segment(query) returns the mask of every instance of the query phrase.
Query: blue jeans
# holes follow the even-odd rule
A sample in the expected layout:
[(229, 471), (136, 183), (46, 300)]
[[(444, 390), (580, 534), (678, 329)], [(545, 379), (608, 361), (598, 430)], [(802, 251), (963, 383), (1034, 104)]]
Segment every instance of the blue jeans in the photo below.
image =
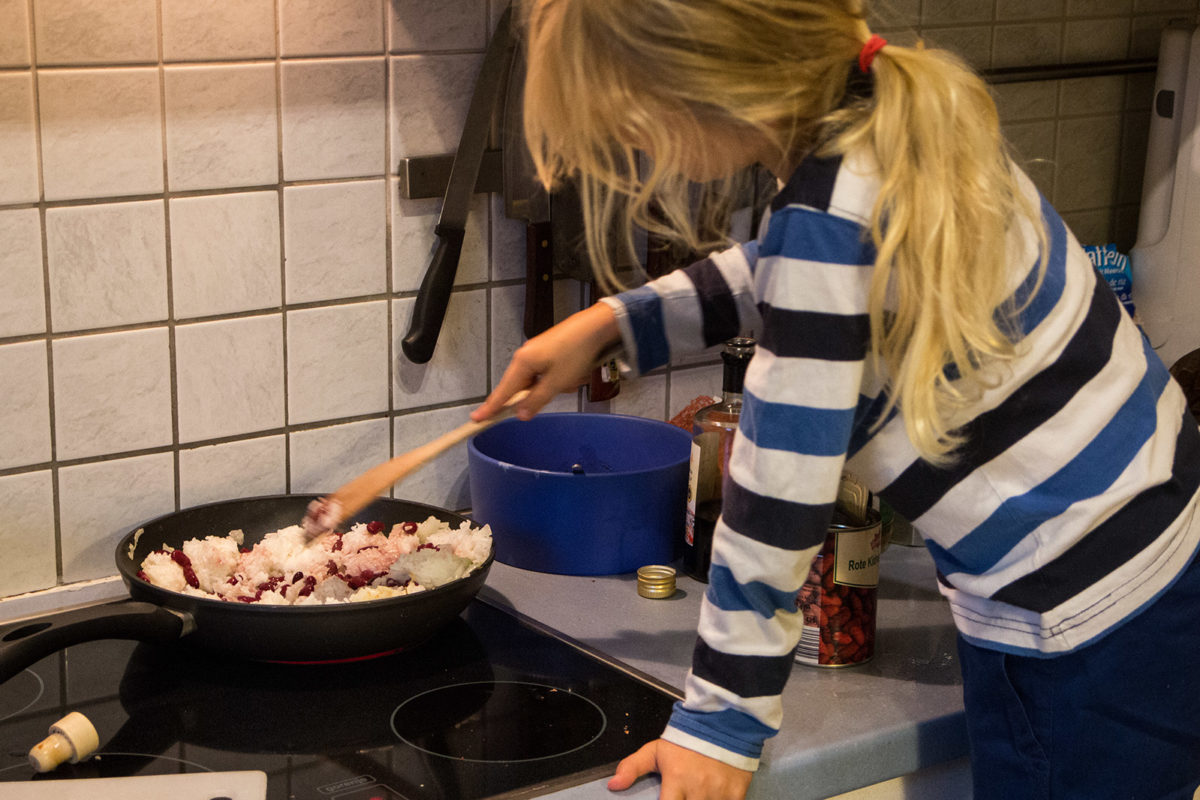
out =
[(1200, 558), (1194, 558), (1190, 567), (1154, 604), (1103, 638), (1075, 652), (1052, 658), (1030, 658), (989, 650), (958, 639), (976, 800), (1192, 800), (1200, 783)]

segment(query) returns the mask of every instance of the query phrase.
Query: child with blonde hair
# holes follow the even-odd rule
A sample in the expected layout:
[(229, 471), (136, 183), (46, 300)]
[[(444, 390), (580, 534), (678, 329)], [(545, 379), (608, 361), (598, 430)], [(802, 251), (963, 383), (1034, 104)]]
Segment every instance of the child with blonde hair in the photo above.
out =
[[(1009, 157), (989, 91), (980, 79), (948, 52), (892, 45), (869, 31), (860, 0), (529, 0), (521, 8), (528, 52), (525, 133), (541, 179), (548, 188), (569, 177), (581, 186), (590, 256), (600, 282), (621, 289), (611, 235), (631, 254), (638, 227), (713, 253), (695, 264), (598, 302), (524, 344), (474, 418), (487, 418), (519, 389), (531, 389), (518, 413), (528, 419), (557, 393), (577, 388), (600, 353), (619, 341), (630, 369), (641, 374), (744, 333), (754, 333), (759, 347), (746, 373), (743, 412), (730, 463), (692, 671), (664, 735), (622, 762), (609, 788), (624, 789), (643, 773), (660, 772), (663, 798), (742, 798), (767, 740), (781, 726), (781, 695), (802, 625), (793, 600), (823, 542), (843, 468), (857, 475), (924, 534), (958, 629), (975, 798), (1191, 798), (1200, 781), (1200, 691), (1187, 679), (1200, 652), (1200, 519), (1194, 518), (1200, 479), (1200, 433), (1178, 388), (1060, 219)], [(718, 249), (692, 212), (698, 192), (728, 198), (734, 178), (756, 163), (774, 172), (780, 186), (756, 240)]]

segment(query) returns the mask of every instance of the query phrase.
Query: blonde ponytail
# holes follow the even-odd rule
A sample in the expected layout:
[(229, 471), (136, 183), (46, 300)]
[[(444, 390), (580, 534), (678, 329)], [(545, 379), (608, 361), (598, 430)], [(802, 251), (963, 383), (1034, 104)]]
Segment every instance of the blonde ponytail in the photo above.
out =
[[(1019, 309), (1003, 307), (1014, 288), (1009, 235), (1021, 219), (1029, 220), (1040, 241), (1039, 283), (1045, 265), (1046, 240), (1039, 210), (1022, 191), (1000, 130), (996, 107), (984, 82), (954, 56), (944, 51), (888, 46), (879, 52), (873, 66), (875, 84), (872, 105), (829, 144), (841, 153), (866, 148), (878, 165), (882, 185), (871, 219), (871, 234), (878, 254), (869, 302), (873, 354), (886, 365), (890, 394), (888, 410), (898, 404), (903, 410), (907, 434), (925, 460), (945, 465), (964, 438), (954, 423), (958, 412), (998, 379), (994, 366), (1014, 357), (1016, 336), (1010, 325)], [(855, 111), (832, 114), (826, 121), (838, 126)]]

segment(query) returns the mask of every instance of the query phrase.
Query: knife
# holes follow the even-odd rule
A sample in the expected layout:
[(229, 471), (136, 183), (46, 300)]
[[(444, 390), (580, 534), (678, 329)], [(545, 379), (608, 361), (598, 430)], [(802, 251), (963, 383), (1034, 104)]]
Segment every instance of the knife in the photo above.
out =
[(553, 270), (555, 261), (551, 224), (551, 210), (549, 194), (537, 179), (533, 162), (524, 137), (523, 104), (526, 65), (524, 48), (518, 42), (509, 73), (504, 107), (502, 157), (506, 217), (526, 220), (526, 288), (523, 330), (526, 337), (531, 338), (551, 326), (554, 320)]
[(458, 148), (455, 154), (439, 218), (435, 230), (438, 242), (419, 289), (408, 331), (401, 343), (403, 354), (414, 363), (427, 363), (432, 356), (443, 323), (461, 252), (470, 203), (487, 143), (491, 120), (497, 105), (504, 78), (508, 74), (515, 47), (511, 26), (512, 10), (510, 5), (504, 11), (489, 42), (469, 106)]

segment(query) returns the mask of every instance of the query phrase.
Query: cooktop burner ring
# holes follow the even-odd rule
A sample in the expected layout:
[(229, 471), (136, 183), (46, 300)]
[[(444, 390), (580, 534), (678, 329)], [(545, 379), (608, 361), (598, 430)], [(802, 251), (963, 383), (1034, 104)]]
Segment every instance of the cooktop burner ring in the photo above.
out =
[[(0, 686), (5, 690), (0, 697), (6, 700), (9, 693), (8, 688), (18, 682), (27, 683), (28, 679), (32, 677), (36, 687), (32, 697), (24, 706), (5, 713), (3, 706), (0, 706), (0, 722), (16, 717), (32, 707), (45, 694), (45, 683), (40, 675), (29, 669), (25, 669)], [(18, 696), (26, 690), (19, 688), (15, 691)]]
[[(560, 757), (581, 750), (599, 739), (607, 727), (608, 719), (602, 708), (590, 698), (568, 689), (531, 681), (501, 680), (464, 682), (433, 688), (408, 698), (393, 711), (390, 721), (391, 730), (402, 742), (426, 754), (461, 761), (480, 763), (521, 763)], [(424, 726), (430, 719), (445, 719), (443, 727), (430, 729)]]

